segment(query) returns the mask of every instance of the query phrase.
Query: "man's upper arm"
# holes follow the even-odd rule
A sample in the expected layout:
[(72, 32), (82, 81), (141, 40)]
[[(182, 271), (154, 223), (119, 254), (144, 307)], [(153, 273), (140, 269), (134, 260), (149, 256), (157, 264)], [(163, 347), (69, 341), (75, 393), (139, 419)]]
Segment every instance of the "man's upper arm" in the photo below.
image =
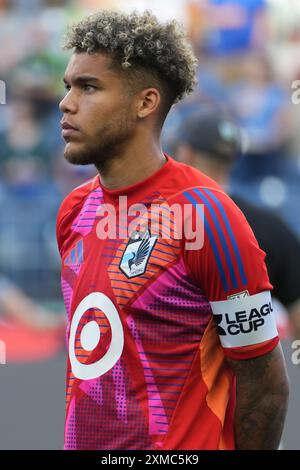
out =
[(283, 356), (280, 344), (274, 349), (265, 355), (251, 359), (240, 361), (227, 358), (229, 365), (235, 373), (236, 379), (236, 395), (237, 399), (236, 403), (235, 420), (235, 440), (237, 449), (277, 449), (280, 441), (284, 424), (288, 403), (289, 385)]
[[(243, 389), (244, 387), (244, 397), (247, 398), (247, 402), (253, 400), (262, 395), (263, 392), (275, 387), (279, 393), (286, 391), (287, 377), (284, 358), (280, 344), (278, 344), (274, 349), (265, 355), (242, 361), (232, 359), (228, 357), (226, 359), (228, 363), (234, 372), (237, 378), (238, 386)], [(255, 388), (251, 387), (248, 385), (255, 383)]]
[(275, 320), (273, 313), (270, 291), (272, 289), (264, 260), (266, 255), (260, 248), (246, 219), (240, 210), (226, 194), (219, 190), (202, 189), (193, 191), (193, 199), (204, 206), (204, 241), (203, 248), (197, 251), (186, 252), (186, 261), (190, 271), (198, 284), (202, 287), (210, 303), (219, 336), (225, 355), (233, 359), (247, 359), (266, 354), (276, 347), (278, 343), (278, 335)]

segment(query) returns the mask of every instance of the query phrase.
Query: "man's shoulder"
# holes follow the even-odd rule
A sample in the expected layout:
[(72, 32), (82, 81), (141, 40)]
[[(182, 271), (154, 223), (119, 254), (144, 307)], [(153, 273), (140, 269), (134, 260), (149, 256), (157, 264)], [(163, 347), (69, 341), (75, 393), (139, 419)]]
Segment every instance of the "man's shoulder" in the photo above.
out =
[(57, 217), (57, 224), (59, 224), (62, 219), (76, 208), (81, 207), (85, 199), (91, 191), (95, 188), (96, 182), (97, 177), (93, 177), (75, 188), (64, 198), (60, 206)]
[(215, 181), (197, 169), (180, 162), (174, 162), (174, 169), (177, 171), (173, 171), (169, 178), (169, 190), (167, 196), (168, 202), (179, 202), (187, 197), (192, 196), (195, 190), (209, 190), (213, 192), (217, 195), (219, 194), (227, 196), (223, 188)]
[(62, 256), (63, 251), (63, 247), (65, 242), (68, 238), (72, 230), (72, 224), (81, 210), (85, 200), (88, 196), (97, 186), (97, 177), (94, 177), (81, 185), (72, 190), (65, 198), (62, 202), (60, 208), (58, 212), (56, 226), (56, 234), (59, 251)]

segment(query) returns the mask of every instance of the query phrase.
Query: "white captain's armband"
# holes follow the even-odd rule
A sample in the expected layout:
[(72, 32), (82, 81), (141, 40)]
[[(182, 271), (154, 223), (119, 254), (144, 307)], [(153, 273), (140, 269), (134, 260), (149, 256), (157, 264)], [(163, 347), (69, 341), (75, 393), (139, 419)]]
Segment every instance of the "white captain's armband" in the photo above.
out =
[(222, 301), (210, 302), (221, 343), (224, 348), (233, 348), (253, 345), (275, 338), (278, 334), (272, 305), (271, 296), (269, 291), (265, 291), (257, 294), (240, 298), (234, 298)]

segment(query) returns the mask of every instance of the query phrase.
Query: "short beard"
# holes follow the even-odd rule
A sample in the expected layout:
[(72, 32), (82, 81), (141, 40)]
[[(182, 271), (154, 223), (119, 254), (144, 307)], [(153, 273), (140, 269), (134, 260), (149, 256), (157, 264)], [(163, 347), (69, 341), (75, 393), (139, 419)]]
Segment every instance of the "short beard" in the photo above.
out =
[(115, 122), (112, 122), (99, 129), (95, 137), (90, 139), (91, 143), (77, 150), (69, 151), (65, 150), (64, 156), (69, 163), (76, 165), (87, 165), (91, 164), (95, 165), (99, 172), (105, 172), (113, 160), (121, 156), (122, 149), (131, 138), (134, 132), (134, 128), (135, 120), (126, 114), (122, 116), (119, 115)]

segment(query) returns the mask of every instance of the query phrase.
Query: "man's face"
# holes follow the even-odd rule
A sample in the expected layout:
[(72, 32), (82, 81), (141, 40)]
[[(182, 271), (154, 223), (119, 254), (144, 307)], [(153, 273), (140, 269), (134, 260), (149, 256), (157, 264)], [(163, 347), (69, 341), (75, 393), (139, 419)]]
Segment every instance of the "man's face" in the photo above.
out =
[(111, 59), (104, 54), (99, 53), (91, 55), (87, 53), (75, 53), (71, 58), (66, 70), (64, 80), (66, 85), (67, 93), (60, 104), (60, 109), (63, 113), (62, 126), (62, 133), (66, 143), (64, 155), (69, 162), (82, 165), (89, 164), (94, 164), (101, 169), (113, 158), (118, 156), (122, 147), (133, 137), (136, 124), (136, 116), (133, 109), (134, 100), (124, 85), (124, 80), (114, 71), (109, 68)]

